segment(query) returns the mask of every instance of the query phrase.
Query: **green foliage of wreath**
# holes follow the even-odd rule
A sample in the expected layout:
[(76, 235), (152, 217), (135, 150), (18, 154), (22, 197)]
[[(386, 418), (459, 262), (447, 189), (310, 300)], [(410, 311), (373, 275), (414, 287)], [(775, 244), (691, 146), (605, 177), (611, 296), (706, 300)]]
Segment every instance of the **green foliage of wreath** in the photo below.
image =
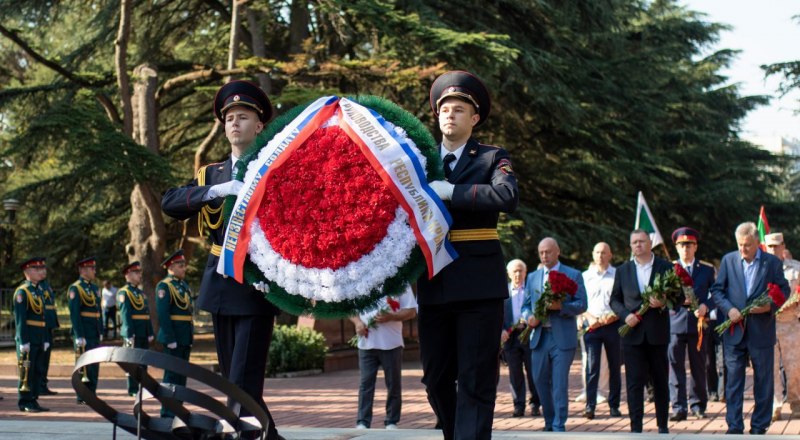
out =
[[(415, 246), (406, 264), (401, 266), (396, 274), (385, 281), (382, 286), (361, 297), (336, 302), (312, 301), (299, 295), (290, 294), (285, 289), (266, 278), (248, 256), (245, 262), (244, 276), (247, 283), (265, 282), (269, 284), (270, 292), (266, 295), (267, 299), (281, 309), (294, 315), (309, 314), (319, 318), (342, 318), (377, 308), (377, 303), (382, 297), (401, 295), (407, 284), (414, 282), (425, 271), (426, 263), (419, 246)], [(379, 113), (384, 119), (405, 130), (407, 135), (426, 158), (426, 173), (428, 181), (444, 179), (442, 164), (437, 145), (433, 137), (426, 127), (414, 116), (393, 103), (383, 98), (369, 95), (348, 98)], [(311, 102), (291, 109), (276, 119), (266, 127), (241, 159), (246, 164), (255, 159), (262, 148), (302, 112)], [(230, 196), (226, 199), (223, 213), (227, 222), (230, 217), (235, 201), (235, 196)], [(246, 167), (241, 167), (236, 179), (243, 180)]]

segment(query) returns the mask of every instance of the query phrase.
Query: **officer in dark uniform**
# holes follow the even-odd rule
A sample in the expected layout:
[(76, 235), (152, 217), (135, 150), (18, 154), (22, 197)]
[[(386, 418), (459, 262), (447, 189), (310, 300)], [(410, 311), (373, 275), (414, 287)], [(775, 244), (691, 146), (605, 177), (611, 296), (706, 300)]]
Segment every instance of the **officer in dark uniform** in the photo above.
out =
[[(121, 319), (121, 334), (125, 347), (147, 349), (155, 337), (146, 296), (138, 287), (142, 279), (142, 270), (139, 260), (123, 266), (122, 273), (126, 280), (126, 285), (117, 291), (117, 303), (119, 307)], [(129, 395), (136, 395), (138, 391), (138, 382), (129, 376), (127, 381)]]
[[(266, 94), (254, 84), (246, 81), (233, 81), (220, 88), (214, 100), (214, 114), (225, 126), (226, 136), (231, 145), (231, 157), (223, 162), (201, 167), (194, 181), (183, 187), (167, 190), (162, 201), (162, 209), (169, 216), (181, 220), (197, 217), (201, 228), (207, 227), (212, 246), (200, 287), (198, 307), (212, 314), (217, 352), (222, 375), (245, 391), (270, 414), (263, 398), (265, 370), (274, 321), (279, 310), (265, 299), (265, 295), (253, 286), (239, 283), (230, 277), (224, 277), (216, 272), (224, 234), (222, 207), (225, 196), (237, 194), (243, 183), (233, 179), (238, 160), (272, 116), (272, 107)], [(280, 438), (270, 415), (270, 427), (266, 435), (269, 440)], [(240, 416), (249, 416), (246, 410), (242, 409)]]
[(518, 190), (508, 153), (503, 148), (481, 144), (471, 137), (473, 128), (485, 122), (489, 114), (490, 102), (488, 91), (480, 80), (468, 72), (450, 71), (437, 78), (430, 91), (430, 102), (443, 136), (440, 151), (443, 158), (446, 181), (433, 181), (430, 185), (446, 204), (453, 220), (449, 238), (460, 256), (431, 279), (426, 271), (418, 280), (419, 323), (420, 345), (424, 375), (422, 380), (426, 387), (431, 405), (441, 423), (445, 439), (489, 439), (491, 435), (498, 373), (498, 344), (502, 327), (504, 299), (508, 297), (504, 259), (496, 229), (499, 213), (515, 211), (518, 203)]
[[(715, 270), (713, 265), (707, 262), (698, 260), (695, 256), (700, 235), (696, 230), (688, 227), (681, 227), (672, 232), (672, 239), (676, 246), (680, 258), (672, 263), (679, 264), (692, 276), (694, 292), (699, 304), (697, 311), (690, 312), (688, 299), (682, 306), (670, 311), (670, 342), (668, 348), (668, 356), (670, 364), (669, 375), (669, 386), (672, 409), (671, 421), (686, 420), (689, 409), (696, 418), (704, 418), (708, 400), (706, 381), (706, 347), (697, 348), (699, 334), (703, 334), (703, 345), (712, 343), (709, 328), (699, 331), (698, 326), (698, 318), (707, 319), (709, 313), (714, 307), (714, 303), (708, 292), (715, 279)], [(688, 397), (687, 401), (687, 382), (685, 364), (687, 352), (689, 360), (690, 370)]]
[[(193, 342), (192, 301), (191, 289), (184, 279), (186, 271), (186, 262), (182, 249), (169, 256), (162, 264), (162, 267), (168, 271), (167, 277), (159, 282), (156, 287), (156, 304), (159, 321), (158, 341), (165, 346), (165, 352), (189, 362), (192, 343)], [(186, 377), (165, 369), (163, 383), (186, 386)], [(162, 417), (175, 417), (169, 411), (162, 407), (161, 413)]]
[[(45, 279), (40, 282), (40, 287), (44, 294), (45, 306), (46, 331), (45, 332), (46, 341), (51, 348), (53, 345), (53, 330), (60, 327), (55, 302), (55, 293), (47, 280), (46, 261), (42, 257), (42, 265), (45, 271)], [(44, 372), (42, 378), (42, 384), (39, 395), (57, 395), (58, 393), (50, 389), (48, 385), (49, 381), (48, 376), (52, 350), (47, 349), (44, 353)]]
[(26, 279), (15, 291), (14, 313), (15, 319), (17, 356), (26, 371), (21, 371), (18, 386), (18, 408), (24, 412), (41, 412), (50, 410), (39, 405), (38, 401), (44, 368), (44, 352), (49, 351), (50, 345), (46, 338), (46, 330), (44, 292), (41, 290), (40, 283), (46, 275), (44, 268), (44, 259), (40, 257), (34, 257), (20, 264)]
[[(98, 287), (92, 282), (96, 275), (96, 261), (92, 256), (78, 261), (79, 279), (68, 288), (68, 300), (73, 337), (76, 351), (81, 353), (98, 347), (102, 339), (101, 308), (101, 298)], [(98, 382), (99, 368), (98, 363), (86, 366), (86, 374), (89, 380), (87, 386), (91, 391), (96, 391)], [(83, 404), (82, 400), (78, 397), (77, 402)]]

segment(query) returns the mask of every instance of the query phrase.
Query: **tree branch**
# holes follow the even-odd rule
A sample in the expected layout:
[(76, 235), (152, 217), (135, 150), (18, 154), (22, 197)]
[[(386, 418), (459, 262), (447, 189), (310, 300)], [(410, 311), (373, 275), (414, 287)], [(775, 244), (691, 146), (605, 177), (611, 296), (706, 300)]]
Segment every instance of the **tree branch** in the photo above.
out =
[(131, 22), (132, 4), (132, 0), (122, 0), (120, 7), (120, 19), (118, 32), (115, 44), (115, 66), (123, 115), (123, 129), (125, 134), (132, 137), (133, 133), (133, 112), (132, 107), (129, 77), (127, 63), (127, 50), (130, 33)]

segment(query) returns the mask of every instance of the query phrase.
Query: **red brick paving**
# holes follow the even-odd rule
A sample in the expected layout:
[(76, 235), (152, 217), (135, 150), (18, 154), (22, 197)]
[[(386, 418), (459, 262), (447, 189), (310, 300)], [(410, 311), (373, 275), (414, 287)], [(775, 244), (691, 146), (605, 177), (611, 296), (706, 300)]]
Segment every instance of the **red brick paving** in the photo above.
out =
[[(278, 427), (295, 428), (352, 428), (355, 424), (359, 373), (356, 369), (297, 378), (267, 379), (265, 397)], [(101, 417), (88, 408), (76, 404), (67, 378), (55, 378), (51, 380), (52, 386), (60, 395), (40, 397), (40, 404), (50, 408), (51, 412), (35, 414), (21, 414), (16, 407), (16, 377), (0, 376), (0, 394), (6, 398), (0, 402), (0, 419), (100, 421)], [(418, 363), (406, 363), (403, 375), (403, 412), (400, 428), (432, 429), (434, 425), (434, 418), (420, 381), (422, 373)], [(622, 418), (609, 418), (607, 404), (598, 404), (595, 419), (589, 422), (581, 416), (584, 407), (583, 403), (570, 402), (570, 417), (567, 423), (567, 431), (584, 432), (628, 432), (629, 428), (623, 387)], [(540, 431), (545, 424), (541, 417), (511, 418), (513, 406), (509, 389), (507, 371), (503, 367), (499, 387), (494, 425), (495, 430)], [(671, 434), (714, 433), (725, 433), (725, 403), (709, 402), (706, 419), (670, 423)], [(101, 397), (118, 409), (129, 411), (133, 398), (126, 396), (124, 379), (119, 377), (101, 378)], [(379, 377), (375, 400), (373, 427), (381, 427), (384, 413), (385, 395), (382, 377)], [(768, 434), (800, 434), (800, 420), (781, 420), (772, 425)], [(579, 361), (572, 365), (570, 397), (574, 397), (580, 392)], [(646, 404), (644, 431), (657, 432), (653, 404)], [(745, 396), (745, 426), (749, 428), (749, 417), (753, 407), (749, 377)], [(148, 402), (149, 412), (157, 413), (157, 405)], [(788, 417), (788, 405), (783, 412), (784, 418)], [(104, 366), (100, 369), (115, 369), (115, 366)]]

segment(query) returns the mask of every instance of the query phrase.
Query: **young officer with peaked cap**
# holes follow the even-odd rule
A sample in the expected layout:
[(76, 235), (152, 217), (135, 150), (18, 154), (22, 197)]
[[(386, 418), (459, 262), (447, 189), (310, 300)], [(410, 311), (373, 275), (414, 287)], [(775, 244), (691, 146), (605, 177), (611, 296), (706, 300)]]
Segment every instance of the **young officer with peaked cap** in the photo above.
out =
[[(200, 287), (198, 306), (212, 315), (217, 352), (222, 375), (248, 393), (268, 414), (271, 423), (266, 436), (268, 440), (280, 438), (263, 398), (264, 381), (267, 359), (277, 308), (265, 299), (263, 292), (250, 285), (237, 283), (232, 277), (224, 277), (216, 272), (217, 265), (225, 232), (223, 225), (222, 206), (226, 196), (237, 194), (243, 183), (234, 179), (240, 158), (262, 130), (273, 114), (272, 106), (266, 94), (256, 85), (247, 81), (231, 81), (220, 88), (213, 102), (214, 115), (225, 124), (226, 136), (231, 146), (231, 156), (223, 162), (201, 167), (194, 180), (184, 187), (168, 189), (162, 200), (162, 209), (167, 215), (180, 220), (198, 217), (201, 230), (207, 228), (212, 247)], [(250, 416), (243, 408), (239, 416)]]
[(446, 180), (430, 182), (431, 187), (445, 203), (453, 219), (449, 238), (459, 257), (430, 280), (427, 271), (418, 279), (419, 326), (423, 379), (432, 408), (441, 422), (445, 439), (489, 439), (491, 434), (496, 395), (496, 381), (499, 373), (498, 352), (503, 319), (503, 304), (508, 295), (504, 260), (496, 228), (499, 212), (514, 212), (518, 203), (518, 190), (508, 153), (503, 148), (481, 144), (471, 136), (473, 129), (486, 121), (490, 110), (490, 99), (486, 86), (475, 76), (465, 71), (450, 71), (437, 78), (430, 91), (430, 103), (443, 136), (440, 150), (443, 160)]
[[(147, 349), (154, 338), (154, 333), (147, 298), (143, 291), (138, 287), (142, 279), (142, 269), (139, 261), (135, 261), (124, 266), (121, 271), (126, 280), (126, 284), (117, 291), (117, 300), (121, 321), (121, 334), (125, 347)], [(129, 395), (135, 395), (138, 391), (138, 382), (129, 376), (127, 380)]]
[[(73, 337), (76, 349), (81, 348), (86, 351), (97, 348), (102, 340), (101, 307), (101, 299), (98, 286), (92, 283), (96, 275), (96, 262), (94, 257), (88, 257), (77, 262), (80, 278), (68, 288), (68, 300)], [(99, 368), (98, 363), (86, 366), (86, 374), (89, 379), (87, 386), (91, 391), (96, 391), (98, 382)], [(82, 400), (78, 398), (77, 403), (84, 404)]]
[[(44, 270), (44, 259), (40, 257), (33, 257), (20, 264), (26, 279), (16, 290), (13, 310), (15, 319), (17, 354), (20, 359), (27, 359), (26, 364), (27, 372), (23, 373), (18, 384), (18, 408), (24, 412), (37, 412), (48, 411), (48, 409), (40, 406), (38, 402), (41, 384), (41, 379), (44, 372), (44, 352), (49, 351), (50, 345), (46, 338), (46, 328), (44, 308), (44, 293), (41, 289), (40, 284), (46, 274)], [(27, 385), (28, 391), (22, 391), (23, 385)]]

